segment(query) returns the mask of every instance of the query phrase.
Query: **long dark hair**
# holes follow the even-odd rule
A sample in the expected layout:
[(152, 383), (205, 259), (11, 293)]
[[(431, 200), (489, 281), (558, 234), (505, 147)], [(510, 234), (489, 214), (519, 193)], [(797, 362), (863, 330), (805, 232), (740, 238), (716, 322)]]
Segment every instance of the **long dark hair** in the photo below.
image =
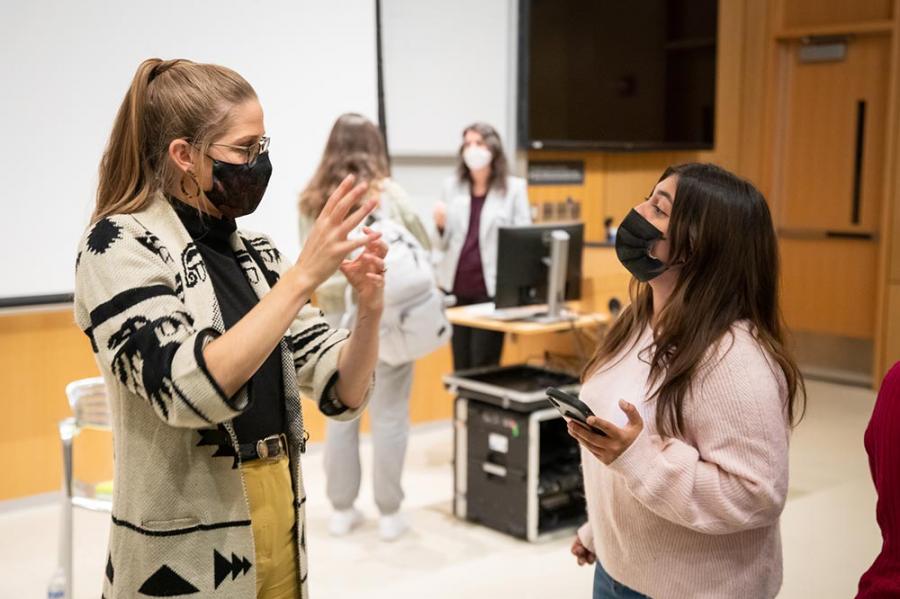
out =
[(374, 182), (390, 177), (390, 169), (387, 151), (381, 131), (372, 121), (357, 113), (345, 113), (336, 120), (329, 135), (319, 166), (307, 186), (300, 195), (299, 205), (302, 213), (312, 218), (317, 218), (330, 195), (348, 174), (356, 175), (358, 181)]
[(502, 192), (506, 193), (506, 181), (508, 173), (508, 164), (499, 134), (491, 125), (483, 122), (476, 122), (466, 127), (462, 134), (463, 140), (458, 151), (458, 163), (457, 172), (460, 182), (471, 186), (472, 180), (470, 171), (463, 159), (463, 152), (465, 148), (464, 137), (471, 130), (481, 135), (487, 147), (491, 151), (492, 157), (490, 165), (490, 174), (488, 180), (488, 189), (497, 189)]
[[(770, 212), (764, 197), (752, 184), (713, 164), (684, 164), (667, 168), (658, 181), (677, 174), (678, 180), (667, 236), (670, 242), (669, 263), (681, 263), (680, 272), (672, 294), (653, 325), (654, 345), (649, 355), (651, 384), (660, 383), (656, 395), (656, 426), (660, 434), (672, 437), (684, 433), (684, 403), (695, 376), (712, 349), (722, 342), (735, 322), (746, 319), (750, 324), (753, 335), (782, 371), (788, 392), (785, 409), (788, 422), (794, 426), (805, 412), (806, 394), (802, 376), (785, 343), (786, 332), (778, 302), (779, 270), (779, 252)], [(620, 314), (584, 371), (585, 379), (607, 364), (630, 344), (637, 343), (641, 331), (653, 322), (653, 300), (650, 285), (633, 279), (631, 283), (631, 304)]]

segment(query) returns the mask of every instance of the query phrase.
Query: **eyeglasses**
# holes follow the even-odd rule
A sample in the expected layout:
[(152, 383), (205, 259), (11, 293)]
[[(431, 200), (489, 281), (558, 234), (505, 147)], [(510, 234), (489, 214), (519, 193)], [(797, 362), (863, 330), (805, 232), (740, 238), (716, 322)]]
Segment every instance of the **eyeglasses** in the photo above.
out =
[(264, 136), (259, 139), (256, 143), (246, 146), (217, 143), (208, 144), (211, 146), (223, 147), (240, 151), (246, 154), (247, 159), (246, 164), (249, 167), (254, 166), (260, 155), (267, 152), (270, 142), (270, 137)]

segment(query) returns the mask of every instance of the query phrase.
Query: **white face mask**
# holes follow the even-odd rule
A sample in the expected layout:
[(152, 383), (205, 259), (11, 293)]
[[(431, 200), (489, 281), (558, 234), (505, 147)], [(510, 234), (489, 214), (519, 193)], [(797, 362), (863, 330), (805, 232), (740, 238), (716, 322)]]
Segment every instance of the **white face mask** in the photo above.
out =
[(470, 145), (465, 148), (463, 152), (463, 159), (467, 167), (471, 170), (479, 170), (489, 165), (492, 159), (492, 155), (490, 150), (482, 146)]

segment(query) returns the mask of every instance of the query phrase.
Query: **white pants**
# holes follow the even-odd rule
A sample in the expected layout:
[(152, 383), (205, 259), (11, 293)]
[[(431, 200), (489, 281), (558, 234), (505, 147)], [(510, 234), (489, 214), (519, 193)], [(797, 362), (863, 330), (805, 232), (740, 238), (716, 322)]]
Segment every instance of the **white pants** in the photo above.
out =
[[(404, 497), (401, 480), (409, 432), (409, 401), (413, 371), (413, 362), (392, 367), (380, 361), (376, 367), (374, 391), (368, 407), (370, 417), (374, 456), (373, 478), (375, 502), (382, 515), (390, 515), (398, 511)], [(359, 418), (348, 423), (327, 419), (324, 463), (327, 480), (327, 496), (336, 510), (346, 510), (352, 508), (359, 493), (361, 477), (359, 446)]]

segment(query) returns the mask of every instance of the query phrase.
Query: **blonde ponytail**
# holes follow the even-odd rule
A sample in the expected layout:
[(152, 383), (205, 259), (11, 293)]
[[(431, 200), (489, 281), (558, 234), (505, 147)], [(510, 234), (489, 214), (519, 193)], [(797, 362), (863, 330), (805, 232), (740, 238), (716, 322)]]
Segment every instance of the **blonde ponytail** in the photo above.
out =
[(140, 64), (116, 116), (109, 140), (100, 163), (98, 188), (92, 223), (112, 214), (132, 213), (145, 207), (156, 191), (169, 189), (182, 176), (168, 159), (168, 147), (172, 140), (181, 138), (188, 139), (205, 153), (211, 141), (225, 132), (229, 113), (234, 106), (257, 97), (253, 89), (237, 72), (217, 65), (201, 64), (182, 59), (164, 61), (158, 58), (150, 58)]

